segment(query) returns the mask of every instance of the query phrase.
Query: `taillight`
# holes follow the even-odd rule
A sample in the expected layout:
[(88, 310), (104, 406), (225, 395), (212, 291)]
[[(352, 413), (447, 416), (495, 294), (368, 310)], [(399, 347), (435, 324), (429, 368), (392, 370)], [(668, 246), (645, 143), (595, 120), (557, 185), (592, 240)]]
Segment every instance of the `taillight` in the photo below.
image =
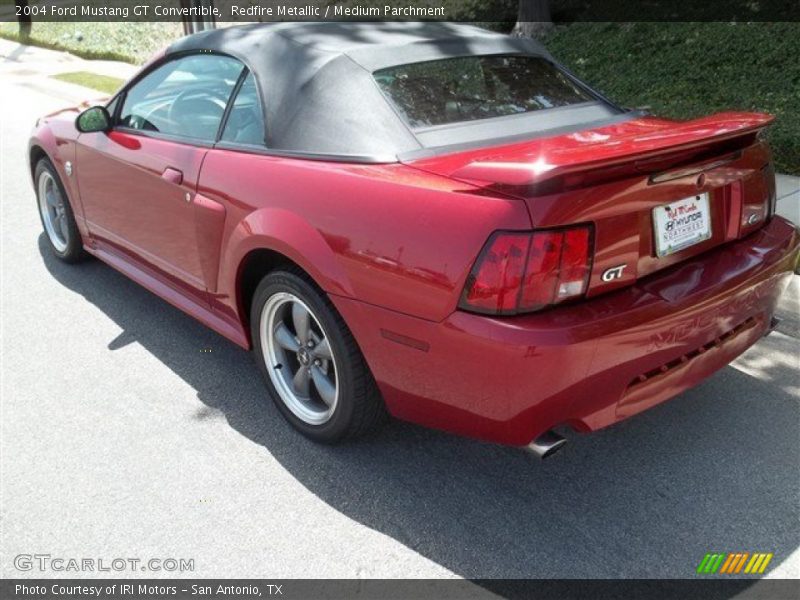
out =
[(523, 312), (532, 312), (542, 308), (584, 295), (588, 285), (591, 262), (591, 227), (586, 225), (560, 229), (544, 230), (532, 232), (497, 232), (491, 236), (468, 276), (459, 307), (466, 310), (488, 314), (517, 314)]
[(525, 270), (530, 238), (528, 234), (498, 232), (492, 236), (476, 262), (469, 276), (461, 302), (473, 310), (495, 314), (515, 312), (518, 304), (520, 287)]

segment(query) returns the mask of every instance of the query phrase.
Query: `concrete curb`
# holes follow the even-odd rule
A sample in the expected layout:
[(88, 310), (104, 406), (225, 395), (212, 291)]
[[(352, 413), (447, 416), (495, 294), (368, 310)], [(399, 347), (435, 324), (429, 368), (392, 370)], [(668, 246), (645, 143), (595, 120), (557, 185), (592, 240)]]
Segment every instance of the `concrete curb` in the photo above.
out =
[(776, 175), (777, 193), (777, 213), (796, 224), (800, 224), (800, 177), (782, 174)]

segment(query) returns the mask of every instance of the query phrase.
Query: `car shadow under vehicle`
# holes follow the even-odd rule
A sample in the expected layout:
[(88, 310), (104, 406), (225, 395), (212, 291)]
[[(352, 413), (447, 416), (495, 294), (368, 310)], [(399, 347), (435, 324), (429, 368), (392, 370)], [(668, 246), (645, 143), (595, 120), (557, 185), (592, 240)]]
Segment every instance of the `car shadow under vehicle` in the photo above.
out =
[(391, 537), (456, 574), (468, 578), (691, 578), (706, 552), (773, 552), (773, 569), (798, 548), (798, 460), (800, 456), (800, 411), (796, 398), (774, 385), (729, 367), (678, 398), (616, 426), (590, 435), (571, 434), (564, 450), (543, 462), (520, 450), (478, 442), (393, 421), (376, 434), (355, 443), (329, 447), (314, 444), (292, 430), (272, 404), (248, 354), (97, 260), (70, 267), (54, 259), (41, 235), (38, 246), (46, 268), (61, 284), (84, 297), (123, 329), (108, 345), (109, 352), (135, 341), (196, 390), (204, 407), (190, 418), (205, 419), (219, 411), (238, 433), (260, 445), (309, 491), (351, 519)]

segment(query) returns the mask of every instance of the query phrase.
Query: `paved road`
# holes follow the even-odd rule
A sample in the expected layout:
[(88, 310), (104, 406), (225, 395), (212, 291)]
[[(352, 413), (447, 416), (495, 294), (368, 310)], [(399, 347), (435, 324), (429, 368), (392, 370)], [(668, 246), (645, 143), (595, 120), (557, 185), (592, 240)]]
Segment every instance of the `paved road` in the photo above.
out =
[(17, 576), (11, 561), (19, 553), (44, 552), (63, 557), (195, 558), (196, 577), (688, 577), (706, 551), (774, 551), (770, 575), (800, 577), (800, 424), (798, 367), (799, 289), (796, 283), (784, 300), (782, 329), (698, 388), (633, 420), (590, 436), (574, 436), (563, 452), (544, 464), (517, 450), (465, 440), (403, 424), (392, 424), (380, 435), (356, 444), (333, 448), (315, 446), (289, 429), (272, 406), (261, 402), (265, 393), (247, 354), (97, 261), (65, 267), (46, 252), (24, 158), (25, 138), (36, 116), (56, 108), (61, 100), (26, 86), (24, 75), (0, 75), (2, 254), (2, 395), (0, 421), (0, 576)]

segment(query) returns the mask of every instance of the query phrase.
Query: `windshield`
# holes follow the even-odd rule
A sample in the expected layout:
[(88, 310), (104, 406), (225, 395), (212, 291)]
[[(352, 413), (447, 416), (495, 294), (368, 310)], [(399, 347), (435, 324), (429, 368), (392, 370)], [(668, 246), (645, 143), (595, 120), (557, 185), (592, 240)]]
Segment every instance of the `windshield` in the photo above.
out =
[(461, 122), (500, 117), (589, 102), (597, 100), (546, 59), (532, 56), (467, 56), (396, 66), (376, 71), (373, 75), (384, 94), (388, 97), (412, 129), (418, 129)]

